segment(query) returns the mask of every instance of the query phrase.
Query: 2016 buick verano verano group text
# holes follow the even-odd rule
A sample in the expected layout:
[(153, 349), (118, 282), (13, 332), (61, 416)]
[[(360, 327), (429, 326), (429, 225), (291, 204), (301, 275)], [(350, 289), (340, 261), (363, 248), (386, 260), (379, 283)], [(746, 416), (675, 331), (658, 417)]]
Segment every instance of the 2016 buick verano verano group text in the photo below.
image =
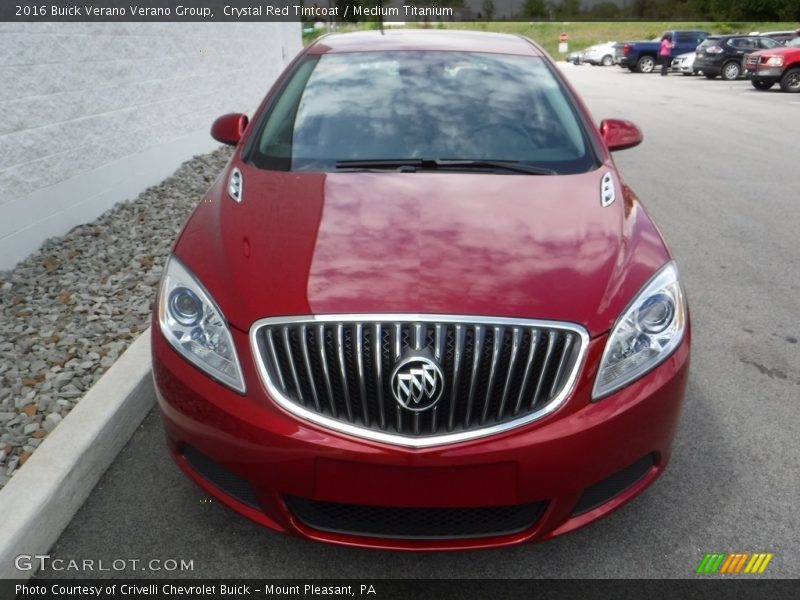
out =
[(278, 80), (251, 121), (239, 113), (220, 117), (211, 130), (217, 140), (236, 146), (231, 161), (183, 227), (164, 272), (152, 328), (154, 375), (172, 454), (182, 470), (217, 501), (274, 530), (340, 544), (403, 549), (446, 549), (496, 546), (550, 538), (582, 526), (621, 506), (650, 485), (665, 470), (684, 394), (689, 362), (689, 318), (677, 268), (656, 226), (619, 175), (609, 152), (639, 144), (642, 133), (628, 121), (606, 120), (596, 127), (584, 105), (541, 47), (520, 36), (460, 32), (394, 31), (327, 35), (305, 49)]

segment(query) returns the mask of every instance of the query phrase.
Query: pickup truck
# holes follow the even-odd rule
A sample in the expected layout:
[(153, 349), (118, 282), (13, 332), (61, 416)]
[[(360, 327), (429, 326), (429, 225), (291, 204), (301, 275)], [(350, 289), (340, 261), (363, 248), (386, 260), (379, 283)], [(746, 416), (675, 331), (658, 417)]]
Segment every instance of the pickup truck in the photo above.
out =
[(710, 35), (708, 32), (697, 30), (671, 30), (649, 41), (630, 41), (615, 45), (615, 63), (622, 67), (628, 67), (632, 72), (649, 73), (653, 71), (659, 60), (660, 41), (664, 35), (670, 35), (672, 42), (672, 48), (670, 59), (678, 55), (695, 50), (698, 45)]
[(745, 56), (745, 73), (755, 88), (759, 90), (767, 90), (778, 82), (783, 92), (800, 93), (800, 36), (789, 42), (786, 46), (757, 51)]

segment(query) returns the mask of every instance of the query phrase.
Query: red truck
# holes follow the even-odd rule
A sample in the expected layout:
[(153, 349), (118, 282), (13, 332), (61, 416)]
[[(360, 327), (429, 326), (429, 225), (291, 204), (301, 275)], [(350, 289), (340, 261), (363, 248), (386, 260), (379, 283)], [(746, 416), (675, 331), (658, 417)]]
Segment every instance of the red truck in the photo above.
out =
[(757, 51), (748, 55), (745, 60), (745, 75), (750, 78), (753, 86), (759, 90), (768, 90), (778, 82), (782, 91), (796, 93), (800, 92), (800, 38), (796, 38), (785, 46), (771, 49)]

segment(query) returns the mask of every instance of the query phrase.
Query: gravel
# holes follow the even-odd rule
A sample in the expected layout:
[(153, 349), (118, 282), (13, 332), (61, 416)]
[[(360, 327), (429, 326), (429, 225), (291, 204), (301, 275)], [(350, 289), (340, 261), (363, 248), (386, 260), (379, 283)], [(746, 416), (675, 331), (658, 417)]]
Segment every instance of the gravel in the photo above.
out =
[(152, 304), (167, 255), (182, 224), (230, 158), (230, 149), (222, 148), (209, 155), (198, 156), (182, 165), (173, 175), (160, 184), (148, 189), (134, 200), (117, 205), (90, 224), (78, 226), (63, 237), (48, 239), (39, 250), (10, 271), (0, 272), (0, 444), (0, 487), (4, 486), (43, 441), (143, 330), (148, 327)]

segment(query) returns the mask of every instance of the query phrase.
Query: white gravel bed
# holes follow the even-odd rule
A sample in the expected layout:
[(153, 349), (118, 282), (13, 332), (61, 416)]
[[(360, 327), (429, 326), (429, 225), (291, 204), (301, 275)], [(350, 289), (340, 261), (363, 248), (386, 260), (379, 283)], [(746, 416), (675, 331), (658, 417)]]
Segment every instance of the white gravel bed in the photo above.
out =
[(93, 222), (73, 229), (65, 237), (48, 239), (41, 249), (9, 271), (0, 272), (0, 487), (4, 486), (88, 390), (148, 325), (151, 308), (166, 257), (180, 227), (230, 158), (230, 149), (223, 148), (211, 154), (197, 157), (183, 164), (170, 178), (142, 193), (137, 199), (117, 205)]

